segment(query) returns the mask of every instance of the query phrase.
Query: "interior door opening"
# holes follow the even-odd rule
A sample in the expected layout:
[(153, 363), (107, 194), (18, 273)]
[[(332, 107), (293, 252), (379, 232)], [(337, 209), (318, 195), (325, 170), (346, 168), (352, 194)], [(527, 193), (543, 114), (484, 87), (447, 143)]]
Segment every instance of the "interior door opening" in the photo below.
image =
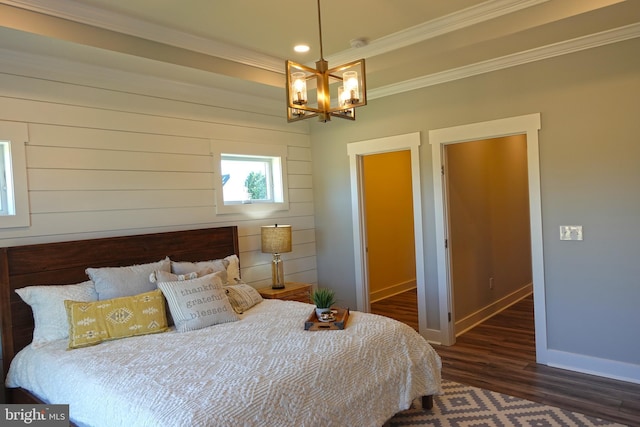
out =
[(429, 131), (429, 141), (432, 146), (432, 167), (434, 187), (435, 215), (435, 232), (438, 272), (438, 288), (440, 327), (440, 336), (442, 344), (451, 345), (455, 343), (455, 337), (451, 313), (453, 309), (449, 270), (449, 256), (446, 244), (448, 231), (445, 195), (445, 188), (443, 184), (444, 146), (469, 141), (502, 137), (521, 134), (526, 135), (527, 167), (531, 252), (532, 283), (534, 300), (536, 363), (546, 364), (549, 358), (549, 352), (547, 347), (543, 244), (542, 237), (542, 218), (538, 132), (541, 127), (540, 113), (531, 114), (438, 129)]
[(424, 239), (422, 213), (422, 197), (420, 181), (420, 164), (419, 155), (420, 133), (407, 134), (351, 143), (346, 146), (350, 161), (354, 255), (355, 279), (357, 310), (370, 312), (368, 265), (367, 261), (366, 228), (364, 223), (365, 209), (363, 193), (362, 164), (362, 157), (368, 155), (406, 150), (410, 150), (411, 187), (413, 210), (413, 222), (416, 286), (418, 311), (419, 333), (429, 340), (437, 340), (438, 331), (427, 324), (427, 307), (425, 274)]
[(417, 330), (419, 329), (416, 284), (416, 275), (411, 166), (411, 153), (409, 149), (362, 156), (362, 190), (364, 202), (364, 225), (366, 233), (368, 290), (371, 312), (393, 318), (407, 324)]
[(532, 293), (532, 278), (526, 135), (522, 134), (446, 145), (444, 175), (448, 229), (449, 272), (452, 294), (454, 331), (456, 338)]

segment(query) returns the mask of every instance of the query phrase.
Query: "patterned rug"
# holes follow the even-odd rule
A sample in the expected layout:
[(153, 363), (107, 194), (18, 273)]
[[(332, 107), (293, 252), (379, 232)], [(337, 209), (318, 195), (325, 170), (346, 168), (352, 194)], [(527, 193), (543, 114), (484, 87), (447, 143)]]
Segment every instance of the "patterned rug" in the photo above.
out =
[(420, 409), (411, 409), (401, 412), (385, 423), (384, 427), (436, 426), (441, 427), (508, 427), (515, 426), (538, 427), (566, 426), (577, 427), (604, 426), (624, 427), (623, 425), (573, 412), (474, 387), (464, 385), (449, 381), (443, 381), (443, 395), (434, 397), (434, 405), (432, 411), (424, 411)]

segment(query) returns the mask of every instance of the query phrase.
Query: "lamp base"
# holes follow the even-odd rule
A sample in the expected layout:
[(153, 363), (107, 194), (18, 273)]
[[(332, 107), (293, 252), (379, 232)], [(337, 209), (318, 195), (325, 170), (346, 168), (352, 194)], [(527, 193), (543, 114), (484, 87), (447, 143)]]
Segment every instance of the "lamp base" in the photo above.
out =
[(280, 259), (280, 254), (274, 253), (272, 263), (272, 289), (281, 289), (285, 288), (284, 279), (284, 273), (283, 262), (281, 258)]

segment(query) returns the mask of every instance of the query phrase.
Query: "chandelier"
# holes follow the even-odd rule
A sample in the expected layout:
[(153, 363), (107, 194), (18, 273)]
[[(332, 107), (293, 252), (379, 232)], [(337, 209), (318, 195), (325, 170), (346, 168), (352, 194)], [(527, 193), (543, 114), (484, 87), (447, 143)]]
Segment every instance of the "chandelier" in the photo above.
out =
[[(365, 59), (361, 59), (344, 65), (329, 69), (328, 63), (323, 57), (322, 34), (320, 6), (320, 0), (317, 1), (320, 50), (320, 58), (316, 63), (315, 69), (287, 60), (286, 69), (287, 121), (291, 122), (318, 116), (320, 122), (327, 122), (333, 117), (355, 120), (355, 108), (366, 105)], [(315, 87), (315, 100), (313, 91)]]

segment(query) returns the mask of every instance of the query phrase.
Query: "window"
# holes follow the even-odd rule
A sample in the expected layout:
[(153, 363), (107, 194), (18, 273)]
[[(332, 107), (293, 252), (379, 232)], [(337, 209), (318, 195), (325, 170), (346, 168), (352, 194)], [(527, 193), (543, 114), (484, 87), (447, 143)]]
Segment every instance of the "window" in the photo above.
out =
[(219, 176), (217, 176), (218, 189), (216, 193), (218, 213), (233, 213), (242, 212), (287, 210), (288, 206), (286, 180), (286, 147), (282, 146), (225, 142), (215, 144), (213, 152)]
[(2, 216), (15, 214), (15, 205), (13, 195), (13, 186), (11, 168), (10, 143), (9, 141), (0, 141), (0, 215)]
[(25, 150), (25, 145), (28, 136), (27, 125), (22, 123), (0, 121), (0, 228), (25, 227), (30, 225), (26, 167)]
[(259, 156), (251, 156), (222, 153), (221, 158), (222, 190), (224, 204), (275, 203), (283, 201), (281, 178), (281, 162), (279, 157)]

